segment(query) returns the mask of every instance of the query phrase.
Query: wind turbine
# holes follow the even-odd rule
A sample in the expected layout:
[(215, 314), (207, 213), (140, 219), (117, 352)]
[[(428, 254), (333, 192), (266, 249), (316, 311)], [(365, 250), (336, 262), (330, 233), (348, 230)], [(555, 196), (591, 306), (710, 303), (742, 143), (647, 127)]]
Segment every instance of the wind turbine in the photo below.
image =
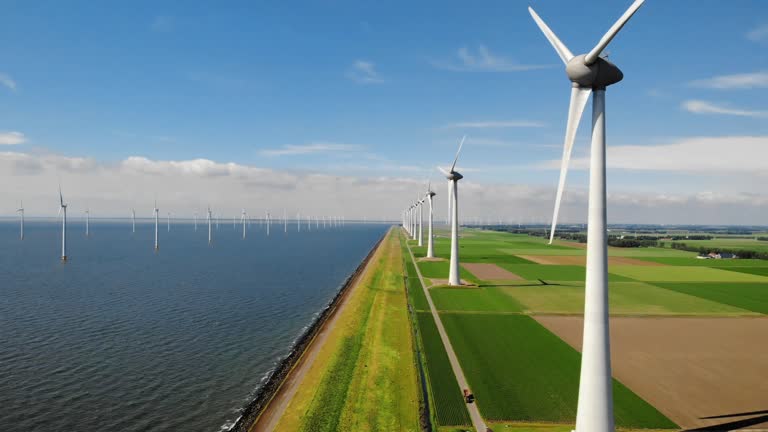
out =
[(301, 223), (300, 212), (297, 212), (296, 220), (297, 222), (297, 232), (300, 232), (301, 230)]
[(21, 201), (20, 204), (20, 208), (16, 211), (20, 213), (20, 239), (23, 240), (24, 238), (24, 212), (23, 201)]
[(550, 244), (553, 239), (569, 163), (577, 129), (590, 95), (594, 93), (593, 102), (592, 136), (590, 158), (589, 216), (588, 230), (583, 344), (576, 426), (577, 432), (603, 432), (614, 431), (614, 421), (610, 355), (607, 264), (607, 237), (606, 186), (605, 93), (607, 87), (622, 80), (623, 74), (618, 67), (601, 57), (602, 52), (621, 29), (643, 4), (645, 0), (636, 0), (600, 40), (594, 48), (586, 54), (574, 56), (537, 14), (529, 7), (530, 14), (566, 66), (566, 72), (572, 85), (569, 113), (567, 122), (560, 176), (550, 234)]
[(85, 211), (86, 219), (86, 237), (89, 237), (89, 226), (90, 212), (88, 207)]
[(207, 213), (208, 233), (208, 244), (210, 245), (212, 242), (212, 218), (210, 206), (208, 206)]
[(170, 232), (170, 222), (171, 212), (167, 212), (167, 231)]
[(245, 209), (242, 209), (241, 217), (243, 233), (242, 231), (242, 238), (245, 239), (246, 237), (246, 213)]
[(135, 233), (135, 209), (132, 208), (131, 213), (132, 211), (132, 233)]
[(59, 214), (63, 215), (62, 216), (62, 238), (61, 261), (67, 261), (66, 244), (66, 218), (67, 204), (64, 203), (60, 185), (59, 187), (60, 203)]
[(269, 211), (266, 211), (266, 235), (268, 236), (270, 235), (270, 231), (271, 219)]
[(154, 248), (156, 252), (159, 248), (159, 237), (158, 233), (159, 229), (159, 209), (157, 206), (156, 199), (155, 201), (154, 208), (153, 210), (155, 222), (154, 239)]
[(285, 207), (284, 209), (284, 215), (283, 219), (284, 223), (284, 233), (287, 233), (287, 215)]
[(449, 274), (449, 285), (460, 285), (459, 268), (459, 250), (458, 227), (458, 181), (464, 177), (454, 170), (461, 150), (466, 139), (466, 135), (462, 137), (455, 159), (449, 171), (444, 170), (441, 166), (437, 168), (443, 173), (449, 181), (450, 189), (450, 194), (448, 199), (452, 201), (451, 223), (451, 245)]
[(427, 254), (426, 255), (427, 258), (434, 258), (433, 235), (433, 197), (437, 194), (431, 190), (431, 179), (428, 184), (426, 195), (427, 200), (429, 205), (428, 222)]
[(196, 210), (193, 214), (194, 222), (194, 231), (197, 232), (197, 214)]

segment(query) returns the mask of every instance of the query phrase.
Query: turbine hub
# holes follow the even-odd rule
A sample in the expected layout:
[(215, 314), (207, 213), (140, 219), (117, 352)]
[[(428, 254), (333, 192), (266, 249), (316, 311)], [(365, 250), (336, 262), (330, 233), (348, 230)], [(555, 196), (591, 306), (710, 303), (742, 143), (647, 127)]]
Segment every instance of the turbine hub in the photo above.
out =
[(430, 191), (426, 194), (430, 197), (432, 197), (436, 195), (436, 193), (432, 191)]
[(446, 177), (447, 179), (457, 181), (463, 178), (463, 176), (459, 173), (455, 171), (453, 171), (446, 175)]
[(586, 53), (582, 55), (576, 56), (569, 61), (566, 67), (566, 73), (571, 81), (575, 84), (581, 87), (596, 89), (603, 89), (622, 80), (624, 75), (617, 66), (610, 62), (602, 58), (598, 58), (596, 62), (590, 65), (585, 64)]

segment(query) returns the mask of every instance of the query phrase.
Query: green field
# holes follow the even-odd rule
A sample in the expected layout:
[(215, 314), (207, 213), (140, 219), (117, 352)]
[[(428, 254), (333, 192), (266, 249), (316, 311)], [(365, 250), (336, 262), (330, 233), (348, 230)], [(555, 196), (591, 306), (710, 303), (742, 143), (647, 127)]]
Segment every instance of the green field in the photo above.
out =
[[(646, 283), (636, 282), (611, 282), (609, 288), (609, 305), (611, 315), (695, 315), (732, 316), (751, 315), (750, 311), (719, 302), (675, 292)], [(583, 283), (565, 283), (558, 285), (502, 287), (498, 289), (513, 297), (524, 306), (524, 310), (529, 313), (552, 314), (583, 314), (584, 292)]]
[(641, 260), (655, 262), (675, 266), (699, 266), (720, 268), (739, 267), (761, 267), (768, 268), (768, 261), (764, 260), (750, 259), (698, 259), (694, 256), (686, 258), (672, 257), (645, 257)]
[(419, 312), (417, 314), (418, 327), (425, 353), (429, 383), (431, 390), (431, 399), (436, 419), (440, 425), (470, 425), (471, 423), (459, 386), (454, 374), (431, 313), (427, 312)]
[[(504, 268), (526, 280), (536, 280), (541, 279), (549, 281), (585, 281), (586, 271), (585, 266), (569, 265), (550, 265), (528, 264), (499, 264), (500, 267)], [(630, 281), (631, 279), (619, 275), (609, 274), (609, 281)]]
[[(447, 280), (449, 271), (450, 263), (447, 261), (422, 261), (418, 263), (419, 270), (424, 278), (435, 279), (442, 279)], [(478, 279), (468, 271), (462, 267), (460, 267), (460, 278), (467, 281), (475, 284), (480, 283)]]
[(692, 282), (699, 281), (722, 282), (759, 282), (768, 283), (768, 278), (762, 276), (744, 273), (735, 272), (708, 267), (696, 266), (687, 267), (681, 266), (659, 266), (653, 267), (643, 266), (619, 265), (610, 267), (611, 273), (631, 278), (640, 281), (654, 282), (658, 281), (665, 282)]
[(768, 315), (768, 283), (723, 283), (697, 282), (695, 283), (655, 283), (655, 285), (663, 288), (732, 306), (759, 313)]
[(695, 257), (697, 253), (673, 249), (659, 248), (627, 248), (609, 247), (608, 252), (609, 256), (624, 257), (679, 257), (683, 258), (688, 257)]
[(752, 250), (760, 252), (768, 252), (768, 242), (764, 241), (758, 241), (754, 239), (722, 238), (716, 238), (711, 240), (679, 240), (678, 243), (684, 243), (689, 246), (699, 248), (697, 247), (702, 247), (713, 250), (724, 249), (736, 249)]
[(433, 288), (430, 292), (436, 308), (441, 311), (472, 311), (495, 312), (523, 312), (523, 306), (512, 297), (506, 294), (501, 290), (493, 288)]
[(727, 267), (726, 270), (731, 271), (737, 272), (757, 275), (764, 276), (768, 277), (768, 267)]
[[(461, 360), (462, 366), (476, 396), (478, 405), (485, 418), (492, 420), (538, 421), (564, 423), (574, 422), (577, 400), (580, 357), (579, 353), (528, 316), (517, 315), (442, 313), (441, 317), (455, 349)], [(651, 406), (614, 379), (614, 409), (617, 427), (672, 428), (677, 427)]]

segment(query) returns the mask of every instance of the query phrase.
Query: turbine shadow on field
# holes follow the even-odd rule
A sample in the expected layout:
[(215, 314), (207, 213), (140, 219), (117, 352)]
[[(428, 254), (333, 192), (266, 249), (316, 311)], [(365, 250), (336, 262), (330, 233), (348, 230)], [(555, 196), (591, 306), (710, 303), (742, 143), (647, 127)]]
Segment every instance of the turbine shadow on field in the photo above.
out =
[[(687, 429), (683, 432), (709, 431), (708, 432), (722, 431), (724, 432), (756, 425), (761, 423), (768, 422), (768, 415), (760, 415), (760, 416), (747, 419), (738, 420), (714, 425), (691, 429)], [(713, 416), (707, 417), (703, 417), (700, 419), (713, 419), (734, 417), (758, 414), (768, 414), (768, 410), (764, 410), (763, 411), (759, 411)]]
[(547, 282), (538, 278), (539, 283), (518, 284), (501, 284), (497, 283), (487, 284), (481, 284), (477, 287), (491, 288), (489, 287), (521, 287), (544, 286), (564, 286), (563, 284), (557, 283)]

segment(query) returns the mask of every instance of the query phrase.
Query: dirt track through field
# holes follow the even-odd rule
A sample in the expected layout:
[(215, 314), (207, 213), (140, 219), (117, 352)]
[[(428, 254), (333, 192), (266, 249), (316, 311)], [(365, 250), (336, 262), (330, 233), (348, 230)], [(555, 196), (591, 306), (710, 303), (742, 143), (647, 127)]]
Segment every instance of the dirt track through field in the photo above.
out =
[(495, 264), (489, 263), (465, 263), (461, 265), (473, 274), (478, 278), (484, 280), (524, 280), (521, 277), (507, 270), (502, 268)]
[[(539, 264), (546, 265), (573, 265), (586, 266), (586, 256), (582, 256), (534, 255), (517, 255), (520, 257)], [(609, 257), (608, 260), (609, 265), (623, 265), (646, 266), (665, 266), (665, 264), (656, 262), (646, 261), (638, 259), (626, 257)]]
[[(704, 428), (708, 431), (731, 430), (742, 428), (749, 430), (768, 430), (768, 322), (768, 318), (651, 318), (615, 317), (611, 320), (611, 334), (613, 374), (616, 378), (683, 428)], [(581, 317), (537, 316), (536, 320), (576, 349), (581, 350), (583, 321)]]

